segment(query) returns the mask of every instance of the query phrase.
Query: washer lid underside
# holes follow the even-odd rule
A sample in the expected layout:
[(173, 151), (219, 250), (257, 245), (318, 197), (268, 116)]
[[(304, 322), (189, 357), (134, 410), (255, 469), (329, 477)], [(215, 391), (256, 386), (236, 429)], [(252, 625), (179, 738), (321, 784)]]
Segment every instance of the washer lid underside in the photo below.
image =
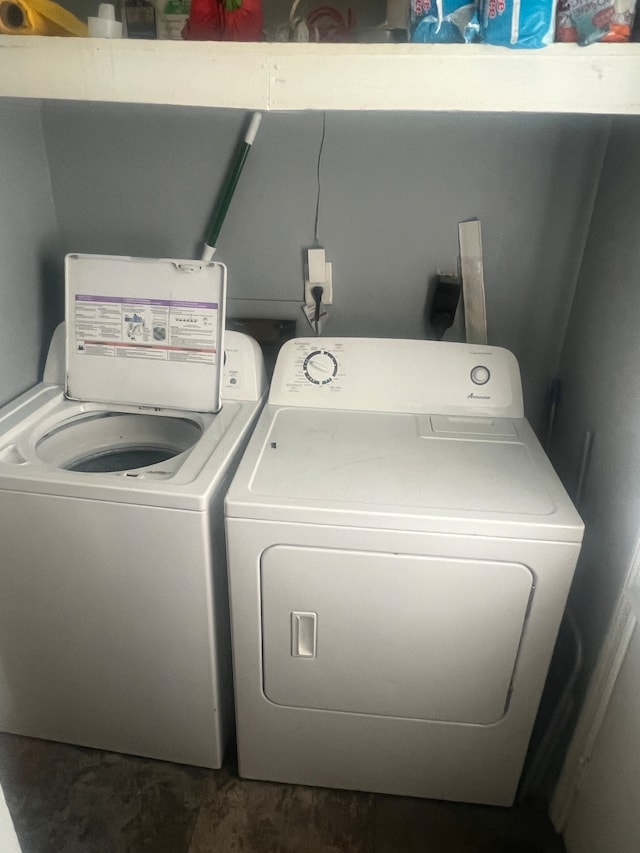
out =
[(153, 259), (70, 253), (66, 258), (65, 327), (65, 394), (73, 400), (162, 407), (202, 412), (218, 412), (221, 406), (221, 389), (226, 271), (223, 264), (176, 259)]

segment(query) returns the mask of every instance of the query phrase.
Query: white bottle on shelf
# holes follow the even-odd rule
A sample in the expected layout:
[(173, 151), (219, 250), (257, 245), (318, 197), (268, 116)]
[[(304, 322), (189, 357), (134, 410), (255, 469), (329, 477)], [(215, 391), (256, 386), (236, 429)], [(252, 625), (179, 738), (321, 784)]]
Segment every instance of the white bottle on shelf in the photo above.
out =
[(122, 22), (116, 20), (115, 11), (115, 6), (110, 3), (100, 3), (97, 17), (88, 16), (88, 36), (94, 38), (122, 38), (123, 34), (123, 27)]
[(157, 34), (159, 39), (163, 39), (180, 40), (182, 37), (181, 33), (189, 14), (190, 6), (190, 0), (155, 0), (157, 28)]

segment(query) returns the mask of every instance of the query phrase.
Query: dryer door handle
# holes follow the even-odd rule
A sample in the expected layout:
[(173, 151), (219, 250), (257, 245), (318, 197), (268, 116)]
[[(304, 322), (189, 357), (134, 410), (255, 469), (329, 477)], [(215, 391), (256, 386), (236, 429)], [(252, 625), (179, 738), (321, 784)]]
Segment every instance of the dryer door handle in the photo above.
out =
[(317, 613), (313, 612), (292, 611), (291, 616), (291, 655), (296, 657), (316, 658), (317, 634)]

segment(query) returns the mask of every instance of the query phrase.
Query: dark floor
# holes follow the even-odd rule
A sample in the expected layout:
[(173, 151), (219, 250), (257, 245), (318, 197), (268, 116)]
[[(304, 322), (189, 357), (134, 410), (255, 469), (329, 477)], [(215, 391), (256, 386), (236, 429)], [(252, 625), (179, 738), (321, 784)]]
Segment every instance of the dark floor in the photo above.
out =
[(496, 808), (240, 780), (232, 758), (221, 771), (212, 771), (0, 734), (0, 778), (24, 853), (512, 853), (561, 853), (565, 850), (543, 811), (530, 807)]

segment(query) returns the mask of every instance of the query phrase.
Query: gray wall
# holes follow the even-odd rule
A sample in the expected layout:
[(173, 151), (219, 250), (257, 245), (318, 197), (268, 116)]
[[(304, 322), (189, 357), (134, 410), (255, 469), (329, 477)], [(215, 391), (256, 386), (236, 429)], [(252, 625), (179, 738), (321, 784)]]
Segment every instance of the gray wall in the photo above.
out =
[(640, 522), (640, 311), (640, 144), (640, 121), (616, 118), (607, 153), (563, 353), (560, 372), (563, 384), (563, 397), (556, 426), (552, 458), (571, 490), (576, 483), (584, 434), (589, 429), (595, 436), (580, 510), (586, 524), (586, 534), (570, 600), (583, 632), (586, 660), (583, 682), (589, 675), (632, 558)]
[(39, 377), (43, 352), (43, 341), (48, 338), (49, 328), (47, 315), (56, 313), (58, 306), (51, 307), (51, 297), (57, 298), (59, 289), (54, 286), (50, 291), (45, 283), (50, 280), (47, 272), (53, 259), (59, 260), (56, 224), (38, 103), (20, 103), (12, 101), (0, 101), (0, 147), (2, 167), (0, 171), (0, 377), (0, 405), (34, 384)]
[[(564, 393), (551, 456), (569, 484), (576, 482), (583, 436), (588, 429), (593, 432), (593, 444), (580, 507), (586, 524), (585, 539), (570, 598), (583, 638), (585, 661), (580, 687), (585, 690), (628, 572), (636, 567), (640, 517), (640, 337), (637, 326), (640, 315), (640, 204), (640, 120), (616, 119), (613, 125), (561, 363)], [(625, 853), (637, 850), (640, 827), (640, 637), (637, 624), (601, 727), (594, 740), (576, 743), (585, 759), (563, 832), (569, 853)], [(578, 770), (570, 764), (564, 773)]]
[[(335, 302), (325, 334), (418, 337), (431, 334), (423, 322), (428, 282), (438, 269), (456, 270), (458, 221), (479, 216), (482, 222), (490, 342), (512, 349), (521, 361), (529, 417), (538, 423), (548, 381), (555, 372), (607, 135), (609, 122), (604, 118), (520, 115), (328, 113), (322, 159), (319, 236), (334, 266)], [(64, 251), (192, 257), (199, 249), (212, 206), (248, 116), (232, 111), (47, 102), (44, 106), (45, 138)], [(313, 242), (317, 186), (316, 171), (322, 126), (322, 114), (266, 114), (219, 239), (219, 259), (229, 264), (230, 298), (289, 301), (295, 317), (302, 298), (302, 250)]]

